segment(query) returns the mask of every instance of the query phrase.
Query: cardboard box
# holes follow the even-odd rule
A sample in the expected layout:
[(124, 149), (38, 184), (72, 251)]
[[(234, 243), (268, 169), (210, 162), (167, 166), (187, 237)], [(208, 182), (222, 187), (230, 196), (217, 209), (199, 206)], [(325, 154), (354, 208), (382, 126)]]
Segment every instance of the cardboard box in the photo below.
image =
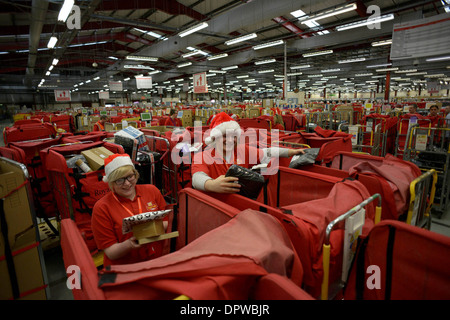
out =
[(109, 156), (113, 154), (113, 153), (104, 147), (98, 147), (100, 148), (95, 148), (83, 151), (81, 153), (86, 159), (90, 168), (94, 171), (96, 171), (100, 169), (104, 166), (104, 160)]
[[(0, 262), (0, 300), (13, 299), (13, 294), (10, 273), (8, 266), (8, 261), (12, 262), (14, 269), (13, 269), (17, 279), (17, 285), (19, 293), (23, 300), (36, 299), (45, 300), (47, 297), (45, 286), (45, 278), (43, 272), (44, 261), (40, 250), (41, 246), (38, 238), (37, 225), (32, 205), (32, 194), (27, 192), (28, 185), (24, 185), (5, 199), (3, 203), (4, 209), (4, 217), (8, 231), (8, 236), (5, 240), (4, 234), (0, 232), (0, 257), (4, 257)], [(17, 188), (25, 181), (23, 170), (19, 167), (2, 160), (0, 163), (0, 197), (5, 197), (8, 193)], [(7, 252), (11, 252), (12, 257), (8, 260)]]

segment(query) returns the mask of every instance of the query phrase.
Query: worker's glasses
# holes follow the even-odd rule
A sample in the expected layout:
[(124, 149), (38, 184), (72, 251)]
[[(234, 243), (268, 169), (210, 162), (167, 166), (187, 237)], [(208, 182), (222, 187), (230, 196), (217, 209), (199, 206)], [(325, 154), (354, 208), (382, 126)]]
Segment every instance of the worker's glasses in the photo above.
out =
[(135, 181), (136, 177), (136, 174), (134, 173), (126, 177), (122, 178), (120, 178), (114, 181), (117, 184), (115, 185), (119, 185), (119, 186), (124, 184), (126, 180), (131, 183)]

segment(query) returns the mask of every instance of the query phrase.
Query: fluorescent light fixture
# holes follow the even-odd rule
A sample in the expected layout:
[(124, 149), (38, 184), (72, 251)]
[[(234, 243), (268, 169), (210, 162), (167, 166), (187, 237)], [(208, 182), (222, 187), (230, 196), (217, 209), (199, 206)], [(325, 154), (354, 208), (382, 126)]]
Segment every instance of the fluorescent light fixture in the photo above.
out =
[(428, 62), (441, 61), (450, 60), (450, 56), (443, 56), (443, 57), (427, 58), (426, 61)]
[(209, 26), (208, 25), (206, 22), (203, 22), (188, 29), (179, 33), (180, 38), (181, 37), (184, 37), (195, 32), (205, 28)]
[(242, 76), (239, 76), (235, 77), (240, 79), (243, 78), (247, 78), (250, 76), (248, 75), (240, 75)]
[(291, 66), (290, 69), (300, 69), (309, 68), (312, 66), (308, 64), (305, 65)]
[(341, 60), (337, 62), (340, 64), (342, 64), (351, 63), (364, 61), (367, 59), (363, 58), (354, 58), (352, 59)]
[(425, 75), (428, 73), (426, 72), (416, 72), (412, 73), (407, 73), (406, 76), (414, 76), (421, 75)]
[(223, 74), (227, 72), (226, 71), (220, 70), (209, 70), (210, 73), (219, 73)]
[(225, 44), (228, 45), (232, 45), (241, 42), (258, 37), (256, 33), (252, 33), (230, 40), (226, 41)]
[(52, 47), (53, 49), (56, 44), (58, 40), (57, 37), (53, 36), (49, 39), (49, 41), (47, 45), (47, 47), (51, 49)]
[(262, 73), (270, 73), (276, 71), (274, 69), (271, 69), (267, 70), (262, 70), (257, 72), (261, 74)]
[(321, 72), (326, 72), (324, 73), (329, 72), (337, 72), (342, 70), (339, 68), (334, 68), (336, 69), (331, 69), (321, 70)]
[(142, 61), (147, 61), (154, 62), (158, 61), (158, 58), (156, 57), (137, 56), (131, 55), (129, 55), (125, 57), (127, 58), (125, 59), (129, 60)]
[(58, 16), (58, 21), (60, 21), (65, 22), (67, 19), (72, 10), (72, 8), (74, 4), (74, 0), (65, 0), (61, 9)]
[(357, 77), (370, 76), (374, 74), (372, 73), (361, 73), (359, 74), (355, 74), (355, 77)]
[(306, 57), (307, 57), (323, 55), (329, 54), (333, 53), (333, 50), (324, 50), (322, 51), (318, 51), (314, 52), (306, 53), (301, 56)]
[(207, 60), (213, 60), (223, 58), (228, 56), (228, 54), (227, 53), (223, 53), (223, 54), (214, 55), (214, 56), (207, 57)]
[(270, 63), (276, 62), (276, 59), (269, 59), (267, 60), (257, 61), (253, 64), (258, 65)]
[(366, 68), (372, 68), (385, 67), (392, 66), (392, 63), (387, 63), (383, 64), (373, 65), (366, 66)]
[(135, 30), (145, 34), (148, 35), (153, 36), (151, 37), (157, 38), (163, 40), (168, 40), (168, 38), (164, 36), (151, 31), (148, 31), (136, 28), (132, 28)]
[(140, 69), (149, 70), (153, 70), (155, 69), (149, 66), (141, 65), (124, 65), (123, 67), (126, 69)]
[(186, 62), (188, 63), (184, 63), (177, 65), (177, 68), (180, 68), (192, 65), (192, 62)]
[(354, 4), (350, 4), (340, 7), (317, 14), (309, 17), (308, 20), (301, 21), (301, 23), (306, 24), (312, 21), (315, 21), (333, 16), (343, 13), (351, 11), (356, 9), (357, 7), (356, 3), (352, 3)]
[(101, 78), (97, 76), (97, 78), (96, 76), (93, 80), (95, 81), (100, 79)]
[(386, 40), (374, 42), (371, 43), (372, 46), (379, 46), (388, 45), (392, 44), (392, 39), (387, 39), (389, 40)]
[(336, 27), (336, 30), (339, 31), (347, 30), (355, 28), (383, 22), (395, 19), (393, 14), (386, 14), (388, 15), (383, 15), (379, 17), (375, 18), (371, 18), (360, 21), (353, 23), (347, 24), (340, 26)]
[(201, 50), (196, 50), (191, 52), (190, 52), (182, 55), (183, 58), (185, 58), (199, 54), (206, 55), (207, 55), (209, 54)]
[(162, 72), (159, 70), (155, 70), (147, 73), (149, 74), (147, 75), (151, 75), (156, 74)]
[(287, 73), (287, 76), (294, 76), (301, 75), (304, 73), (300, 72), (295, 72), (297, 73)]
[(45, 75), (48, 76), (51, 74), (50, 70), (49, 72), (48, 70)]
[(225, 71), (228, 70), (237, 69), (238, 67), (236, 64), (235, 66), (231, 66), (222, 68), (220, 69)]
[(118, 58), (113, 56), (110, 56), (108, 57), (109, 59), (118, 60)]
[(321, 74), (317, 74), (315, 75), (308, 75), (309, 78), (320, 77), (324, 76)]
[(52, 71), (54, 67), (54, 65), (52, 65), (49, 67), (49, 71)]
[(400, 68), (396, 67), (391, 67), (393, 68), (386, 68), (380, 69), (376, 69), (377, 72), (383, 72), (392, 71), (396, 71)]
[(405, 69), (403, 70), (398, 70), (394, 72), (396, 73), (413, 73), (417, 72), (417, 69)]
[(257, 50), (269, 47), (280, 45), (284, 43), (284, 41), (282, 40), (278, 40), (276, 41), (270, 42), (258, 45), (251, 47), (255, 50)]
[(55, 59), (57, 58), (53, 59), (52, 64), (53, 65), (57, 65), (59, 61), (59, 59)]
[(445, 74), (431, 74), (429, 75), (425, 75), (425, 77), (430, 78), (436, 78), (445, 77)]

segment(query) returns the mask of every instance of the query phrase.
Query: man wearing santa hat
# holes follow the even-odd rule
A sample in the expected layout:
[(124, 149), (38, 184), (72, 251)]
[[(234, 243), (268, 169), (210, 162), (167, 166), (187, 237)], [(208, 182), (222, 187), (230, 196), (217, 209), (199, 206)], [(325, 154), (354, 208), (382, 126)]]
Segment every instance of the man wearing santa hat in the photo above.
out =
[(194, 156), (193, 162), (191, 167), (192, 177), (192, 184), (195, 189), (212, 192), (225, 193), (238, 193), (240, 186), (237, 177), (225, 177), (225, 175), (231, 165), (236, 164), (245, 168), (250, 169), (255, 165), (259, 163), (269, 163), (271, 158), (276, 157), (290, 157), (295, 155), (304, 153), (303, 149), (292, 149), (273, 147), (261, 149), (244, 144), (239, 142), (241, 131), (240, 125), (225, 112), (221, 112), (215, 116), (210, 125), (210, 136), (205, 139), (205, 143), (209, 146), (201, 153)]
[[(139, 262), (155, 258), (162, 255), (162, 242), (155, 242), (143, 245), (139, 245), (131, 233), (122, 234), (122, 220), (127, 217), (146, 212), (153, 211), (164, 210), (166, 206), (165, 200), (161, 193), (155, 186), (150, 184), (144, 185), (137, 185), (139, 174), (128, 154), (114, 154), (105, 159), (105, 175), (102, 180), (107, 183), (112, 191), (96, 202), (93, 208), (91, 223), (93, 234), (98, 248), (104, 251), (104, 266), (115, 264), (126, 264)], [(167, 222), (163, 223), (167, 228)]]

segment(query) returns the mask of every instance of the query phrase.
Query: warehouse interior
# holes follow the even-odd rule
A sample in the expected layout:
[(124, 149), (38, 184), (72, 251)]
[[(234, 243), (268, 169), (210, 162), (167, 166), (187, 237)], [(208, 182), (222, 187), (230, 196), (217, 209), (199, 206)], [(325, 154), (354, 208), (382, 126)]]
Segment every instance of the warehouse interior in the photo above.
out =
[[(448, 112), (450, 102), (450, 0), (213, 0), (13, 0), (0, 0), (0, 129), (4, 132), (0, 144), (1, 158), (5, 157), (11, 144), (5, 132), (17, 122), (40, 118), (45, 114), (70, 116), (76, 123), (77, 131), (91, 133), (100, 115), (127, 114), (116, 123), (109, 123), (104, 137), (108, 144), (117, 132), (133, 122), (134, 128), (160, 130), (160, 139), (166, 139), (164, 122), (154, 120), (166, 119), (171, 109), (185, 110), (179, 117), (185, 128), (194, 128), (200, 120), (204, 129), (219, 110), (235, 115), (273, 116), (277, 112), (284, 114), (301, 113), (305, 122), (299, 127), (293, 127), (292, 134), (313, 133), (316, 126), (336, 132), (350, 133), (349, 127), (326, 126), (324, 121), (319, 123), (320, 113), (329, 115), (340, 106), (354, 110), (361, 108), (363, 115), (376, 114), (401, 116), (407, 114), (410, 106), (415, 104), (424, 120), (433, 104), (439, 108), (439, 125), (415, 138), (416, 146), (399, 154), (392, 152), (394, 157), (413, 162), (425, 174), (429, 168), (424, 165), (440, 158), (445, 163), (425, 179), (434, 179), (433, 186), (442, 184), (435, 193), (429, 185), (420, 190), (425, 202), (435, 197), (441, 200), (438, 210), (406, 204), (404, 208), (426, 213), (422, 227), (444, 238), (443, 256), (450, 252), (450, 228), (449, 179), (450, 151), (445, 138), (449, 127)], [(81, 297), (68, 284), (68, 273), (59, 237), (47, 236), (56, 232), (45, 227), (40, 235), (46, 239), (39, 248), (44, 284), (42, 292), (47, 300), (77, 300)], [(353, 153), (386, 157), (386, 150), (376, 151), (364, 145), (351, 141)], [(57, 143), (71, 143), (78, 140), (62, 140), (58, 136), (82, 134), (54, 125)], [(133, 108), (135, 117), (149, 112), (153, 118), (151, 122), (133, 119)], [(428, 136), (432, 145), (419, 149), (417, 140)], [(306, 290), (309, 299), (324, 299), (313, 290)], [(419, 150), (429, 151), (430, 158), (415, 158)], [(202, 91), (197, 88), (198, 75), (206, 77)], [(49, 223), (60, 232), (59, 217)], [(174, 195), (181, 190), (176, 188), (169, 203), (179, 205)], [(41, 226), (49, 224), (40, 216), (36, 222)], [(398, 148), (400, 133), (391, 142)], [(84, 117), (80, 121), (75, 116), (81, 109)], [(448, 288), (443, 294), (443, 299), (450, 299)], [(12, 141), (13, 149), (20, 146), (20, 142)], [(62, 17), (64, 6), (68, 7), (66, 15)], [(192, 115), (185, 119), (188, 110), (192, 110)], [(344, 299), (338, 293), (333, 299)], [(94, 259), (97, 269), (102, 266)], [(293, 294), (294, 300), (302, 298)]]

